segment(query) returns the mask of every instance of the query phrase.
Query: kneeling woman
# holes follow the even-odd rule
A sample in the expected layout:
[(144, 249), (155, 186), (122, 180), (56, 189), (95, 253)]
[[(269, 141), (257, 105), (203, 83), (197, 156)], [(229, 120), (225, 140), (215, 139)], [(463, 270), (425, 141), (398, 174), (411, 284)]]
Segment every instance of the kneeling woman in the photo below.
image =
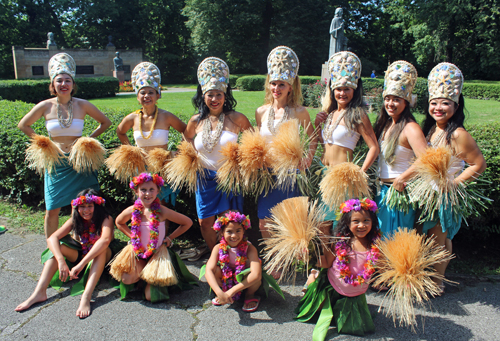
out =
[[(50, 252), (42, 253), (42, 261), (47, 258), (41, 275), (34, 292), (26, 301), (17, 306), (16, 311), (24, 311), (34, 304), (47, 300), (46, 290), (54, 275), (58, 271), (60, 280), (64, 282), (68, 279), (76, 279), (89, 263), (92, 262), (83, 294), (76, 315), (81, 318), (89, 317), (91, 310), (90, 303), (91, 297), (106, 264), (110, 260), (112, 253), (108, 246), (113, 238), (113, 220), (104, 207), (104, 199), (97, 196), (97, 192), (92, 189), (88, 189), (79, 193), (78, 197), (72, 201), (73, 210), (71, 218), (59, 229), (49, 237), (47, 241)], [(79, 241), (74, 240), (68, 235), (72, 231)], [(74, 265), (70, 271), (68, 264)]]
[(243, 131), (251, 128), (251, 124), (244, 114), (234, 111), (236, 102), (232, 95), (231, 88), (229, 84), (229, 68), (223, 60), (213, 57), (209, 57), (202, 61), (198, 68), (198, 80), (200, 84), (192, 103), (198, 111), (189, 121), (184, 135), (189, 142), (193, 143), (200, 157), (204, 168), (204, 178), (200, 179), (203, 175), (198, 174), (198, 183), (196, 191), (196, 207), (202, 235), (211, 251), (217, 242), (216, 232), (212, 229), (216, 216), (230, 209), (242, 211), (243, 207), (243, 197), (224, 193), (217, 189), (216, 174), (221, 164), (222, 155), (220, 151), (223, 146), (230, 142), (237, 142), (238, 134)]

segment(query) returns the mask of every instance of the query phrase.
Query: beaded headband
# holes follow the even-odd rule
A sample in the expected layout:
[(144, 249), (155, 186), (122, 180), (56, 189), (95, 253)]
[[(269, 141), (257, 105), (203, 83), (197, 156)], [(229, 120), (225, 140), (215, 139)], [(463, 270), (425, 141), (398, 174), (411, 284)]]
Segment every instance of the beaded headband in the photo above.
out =
[(154, 88), (161, 97), (161, 74), (159, 68), (155, 64), (148, 62), (142, 62), (135, 67), (132, 72), (131, 79), (132, 84), (134, 88), (136, 95), (143, 87), (150, 87)]
[(222, 91), (226, 93), (229, 82), (229, 74), (230, 76), (229, 68), (225, 62), (221, 59), (214, 57), (208, 57), (200, 63), (197, 71), (197, 75), (198, 81), (201, 86), (203, 94), (210, 90), (218, 90)]
[(229, 211), (215, 221), (213, 228), (215, 231), (219, 231), (225, 226), (229, 224), (229, 222), (235, 222), (242, 225), (245, 230), (246, 230), (251, 227), (250, 221), (248, 217), (241, 213), (234, 211)]
[(49, 74), (51, 81), (58, 75), (64, 73), (70, 75), (74, 80), (76, 72), (76, 65), (74, 60), (69, 54), (65, 53), (58, 53), (52, 57), (49, 61), (48, 66)]
[(269, 77), (269, 81), (284, 81), (292, 85), (293, 85), (294, 80), (298, 73), (299, 67), (299, 60), (295, 52), (291, 48), (284, 46), (278, 46), (271, 51), (268, 56), (267, 61), (268, 73)]
[(338, 221), (345, 213), (353, 211), (360, 211), (361, 209), (374, 212), (378, 211), (377, 205), (374, 201), (368, 198), (364, 198), (360, 200), (358, 199), (352, 199), (348, 200), (341, 204), (337, 212), (336, 217)]
[(158, 187), (162, 187), (164, 185), (164, 181), (162, 177), (157, 174), (143, 173), (139, 174), (141, 175), (132, 178), (132, 180), (129, 185), (131, 189), (136, 189), (142, 184), (151, 181), (155, 183)]
[(100, 205), (104, 205), (106, 200), (101, 197), (93, 195), (87, 194), (84, 196), (80, 196), (73, 200), (71, 202), (72, 207), (76, 207), (87, 203), (92, 203)]
[(382, 96), (384, 98), (389, 95), (400, 97), (411, 103), (412, 101), (412, 92), (415, 86), (418, 75), (414, 66), (410, 63), (400, 60), (402, 61), (397, 61), (391, 64), (385, 72), (384, 89)]
[(338, 52), (329, 57), (328, 68), (331, 79), (331, 84), (330, 86), (332, 90), (339, 87), (348, 87), (355, 90), (358, 85), (358, 81), (361, 76), (362, 67), (359, 58), (354, 53), (347, 51), (341, 51), (343, 52)]
[(460, 95), (461, 94), (464, 80), (462, 73), (456, 65), (444, 62), (437, 65), (432, 69), (428, 77), (429, 101), (436, 98), (444, 98), (449, 99), (458, 104)]

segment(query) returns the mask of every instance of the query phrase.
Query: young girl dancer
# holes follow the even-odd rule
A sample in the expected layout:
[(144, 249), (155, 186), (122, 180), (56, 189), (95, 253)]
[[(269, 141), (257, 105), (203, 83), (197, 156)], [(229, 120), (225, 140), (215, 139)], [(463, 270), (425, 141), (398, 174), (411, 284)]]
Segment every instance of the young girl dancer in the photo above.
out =
[[(205, 276), (208, 283), (217, 296), (212, 301), (214, 305), (219, 305), (230, 304), (239, 299), (243, 290), (246, 290), (244, 298), (244, 305), (242, 309), (245, 312), (253, 312), (257, 310), (261, 299), (253, 296), (261, 284), (262, 271), (257, 249), (245, 238), (245, 232), (250, 226), (250, 220), (244, 215), (235, 211), (229, 211), (217, 219), (213, 227), (213, 229), (221, 235), (220, 243), (215, 246), (207, 263)], [(237, 277), (244, 269), (250, 269), (249, 274), (239, 283)]]
[(309, 321), (319, 311), (321, 312), (313, 334), (313, 340), (324, 340), (328, 331), (332, 319), (335, 319), (338, 333), (358, 335), (362, 336), (366, 333), (373, 332), (375, 328), (367, 304), (365, 294), (368, 287), (367, 282), (374, 272), (374, 266), (378, 259), (379, 252), (374, 243), (379, 236), (378, 221), (376, 215), (377, 207), (376, 203), (368, 198), (361, 199), (350, 199), (342, 204), (338, 213), (338, 224), (335, 230), (335, 235), (343, 238), (334, 245), (331, 250), (325, 250), (326, 264), (321, 264), (323, 268), (320, 272), (318, 278), (310, 286), (295, 311), (297, 315), (296, 319), (301, 322)]
[[(134, 205), (127, 208), (116, 218), (116, 224), (119, 230), (131, 239), (134, 255), (137, 259), (136, 266), (129, 272), (121, 273), (121, 281), (126, 285), (130, 285), (138, 282), (142, 271), (158, 248), (163, 244), (170, 248), (174, 239), (181, 235), (191, 227), (192, 223), (191, 219), (164, 206), (160, 205), (160, 201), (157, 197), (160, 189), (164, 184), (163, 178), (156, 174), (143, 173), (132, 179), (130, 186), (134, 191), (138, 199), (135, 201)], [(169, 250), (170, 255), (180, 283), (192, 283), (196, 280), (188, 273), (181, 270), (186, 268), (183, 263)], [(176, 230), (169, 235), (165, 227), (166, 220), (180, 225)], [(151, 285), (147, 284), (145, 290), (145, 298), (151, 302)], [(131, 228), (127, 227), (127, 222), (131, 220)], [(123, 252), (127, 252), (125, 248)]]
[[(92, 294), (106, 264), (110, 259), (112, 253), (108, 246), (113, 238), (113, 220), (103, 206), (105, 202), (94, 189), (86, 189), (78, 194), (78, 197), (71, 202), (73, 208), (72, 217), (47, 239), (48, 246), (50, 251), (46, 251), (41, 255), (45, 265), (34, 292), (26, 301), (17, 306), (16, 311), (24, 311), (34, 304), (47, 300), (46, 290), (54, 275), (59, 272), (58, 278), (63, 282), (68, 279), (76, 279), (86, 267), (88, 263), (92, 262), (83, 294), (76, 315), (80, 318), (87, 318), (91, 312), (90, 302)], [(78, 238), (77, 242), (68, 235), (72, 231)]]

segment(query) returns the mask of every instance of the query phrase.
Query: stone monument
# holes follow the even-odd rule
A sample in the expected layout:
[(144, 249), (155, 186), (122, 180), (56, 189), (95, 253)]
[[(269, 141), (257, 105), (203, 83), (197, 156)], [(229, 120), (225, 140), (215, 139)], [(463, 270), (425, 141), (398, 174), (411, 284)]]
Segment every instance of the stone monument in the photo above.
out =
[(120, 53), (118, 50), (115, 55), (116, 55), (114, 59), (113, 60), (114, 66), (113, 77), (118, 78), (120, 83), (124, 82), (125, 78), (124, 75), (123, 62), (121, 57), (120, 59)]
[(46, 46), (49, 50), (49, 48), (53, 48), (57, 46), (55, 42), (54, 35), (52, 32), (48, 32), (47, 37), (47, 42)]
[(342, 17), (343, 13), (342, 7), (341, 9), (340, 7), (336, 9), (334, 18), (332, 20), (329, 32), (330, 34), (330, 42), (329, 53), (327, 61), (322, 65), (321, 78), (322, 82), (329, 81), (330, 77), (327, 66), (329, 57), (335, 53), (343, 51), (347, 51), (347, 44), (348, 40), (344, 33), (344, 21)]

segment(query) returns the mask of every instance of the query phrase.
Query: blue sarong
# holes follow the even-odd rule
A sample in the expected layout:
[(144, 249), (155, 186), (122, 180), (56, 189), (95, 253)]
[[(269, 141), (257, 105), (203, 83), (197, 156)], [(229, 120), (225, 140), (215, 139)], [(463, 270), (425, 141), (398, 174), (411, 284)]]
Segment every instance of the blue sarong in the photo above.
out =
[(217, 190), (216, 171), (204, 169), (205, 175), (204, 179), (200, 179), (200, 175), (198, 174), (196, 194), (196, 205), (198, 218), (201, 219), (212, 217), (230, 209), (240, 211), (238, 212), (243, 212), (243, 197), (240, 195), (235, 195), (231, 193), (227, 194), (221, 191)]
[(415, 221), (416, 213), (414, 209), (410, 208), (407, 214), (403, 212), (395, 209), (391, 209), (387, 206), (385, 197), (389, 189), (389, 185), (382, 184), (381, 187), (380, 193), (375, 197), (375, 201), (378, 207), (378, 213), (377, 215), (380, 229), (382, 234), (382, 238), (386, 238), (390, 237), (400, 228), (404, 228), (413, 229)]
[(175, 206), (176, 200), (177, 194), (178, 196), (179, 191), (173, 191), (171, 187), (165, 182), (164, 186), (160, 188), (160, 192), (157, 196), (160, 200), (161, 201), (169, 202), (171, 205)]
[[(72, 199), (76, 198), (77, 194), (83, 190), (88, 188), (92, 188), (99, 191), (99, 185), (97, 176), (97, 172), (85, 173), (77, 173), (69, 163), (67, 158), (62, 160), (61, 165), (55, 167), (55, 172), (50, 173), (45, 170), (44, 181), (44, 194), (46, 210), (53, 210), (71, 204)], [(69, 153), (65, 153), (65, 157), (69, 157)]]
[(436, 212), (438, 216), (438, 219), (430, 221), (423, 222), (423, 233), (425, 234), (437, 224), (440, 223), (442, 228), (442, 233), (447, 232), (447, 238), (452, 240), (459, 230), (461, 226), (462, 216), (460, 215), (454, 214), (450, 207), (448, 210), (445, 206), (444, 204), (440, 206), (439, 212)]
[[(295, 197), (301, 196), (300, 189), (299, 191), (298, 186), (296, 183), (293, 187), (286, 190), (281, 189), (277, 188), (271, 189), (265, 196), (263, 192), (258, 198), (258, 219), (264, 219), (269, 218), (271, 215), (270, 210), (275, 206), (284, 200)], [(277, 180), (273, 175), (273, 183)]]

